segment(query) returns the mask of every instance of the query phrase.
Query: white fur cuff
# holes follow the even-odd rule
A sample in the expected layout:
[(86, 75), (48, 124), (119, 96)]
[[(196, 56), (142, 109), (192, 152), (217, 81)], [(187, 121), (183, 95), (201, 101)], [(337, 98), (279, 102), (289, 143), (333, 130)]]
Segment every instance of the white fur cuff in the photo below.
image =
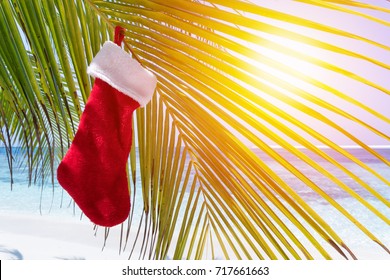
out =
[(149, 71), (144, 68), (126, 52), (121, 48), (112, 42), (107, 41), (92, 61), (87, 70), (88, 74), (95, 78), (99, 78), (109, 84), (116, 89), (127, 95), (139, 103), (142, 108), (151, 100), (157, 83), (156, 77)]

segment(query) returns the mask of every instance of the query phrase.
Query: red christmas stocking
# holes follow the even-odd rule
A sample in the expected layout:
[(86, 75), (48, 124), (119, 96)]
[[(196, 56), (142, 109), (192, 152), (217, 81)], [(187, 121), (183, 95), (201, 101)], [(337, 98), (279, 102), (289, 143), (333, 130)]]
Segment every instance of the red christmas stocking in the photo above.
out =
[(141, 67), (139, 63), (130, 57), (120, 46), (124, 36), (121, 27), (116, 27), (115, 44), (107, 41), (88, 67), (88, 74), (95, 78), (95, 82), (81, 118), (77, 133), (67, 153), (60, 164), (57, 171), (57, 177), (60, 184), (70, 195), (89, 219), (96, 224), (109, 227), (122, 223), (128, 216), (130, 209), (130, 201), (126, 168), (127, 161), (132, 143), (132, 115), (134, 110), (147, 104), (153, 95), (156, 84), (156, 78), (152, 73)]

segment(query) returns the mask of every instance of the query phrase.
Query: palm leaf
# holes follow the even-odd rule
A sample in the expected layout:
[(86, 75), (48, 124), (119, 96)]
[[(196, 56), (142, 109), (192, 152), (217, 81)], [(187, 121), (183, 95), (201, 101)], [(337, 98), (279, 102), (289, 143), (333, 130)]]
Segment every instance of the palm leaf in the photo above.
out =
[[(152, 71), (159, 79), (156, 94), (148, 106), (137, 111), (135, 123), (136, 133), (128, 170), (134, 205), (142, 199), (143, 214), (141, 220), (132, 213), (128, 222), (122, 225), (121, 249), (130, 248), (131, 257), (156, 259), (234, 258), (283, 259), (357, 257), (356, 253), (327, 219), (318, 213), (305, 193), (327, 205), (337, 219), (355, 227), (383, 251), (389, 253), (388, 246), (344, 204), (334, 193), (350, 198), (373, 215), (379, 224), (388, 227), (390, 202), (387, 190), (390, 178), (340, 145), (329, 134), (335, 132), (363, 150), (367, 155), (386, 166), (390, 164), (385, 155), (367, 144), (361, 136), (348, 130), (342, 122), (348, 122), (388, 143), (390, 134), (376, 123), (389, 124), (390, 118), (341, 87), (294, 65), (310, 65), (346, 81), (352, 81), (388, 101), (389, 87), (345, 65), (295, 47), (314, 49), (369, 66), (381, 73), (388, 73), (389, 64), (370, 53), (358, 51), (358, 44), (364, 44), (376, 51), (389, 54), (390, 46), (375, 39), (300, 16), (300, 9), (338, 13), (349, 18), (366, 20), (388, 31), (389, 22), (367, 12), (371, 10), (388, 15), (389, 9), (353, 1), (300, 1), (283, 4), (296, 6), (297, 10), (286, 11), (286, 7), (247, 1), (186, 1), (182, 0), (114, 1), (70, 1), (3, 1), (0, 10), (0, 29), (3, 39), (0, 43), (1, 141), (5, 145), (12, 177), (15, 140), (22, 146), (31, 181), (34, 173), (44, 180), (50, 177), (53, 184), (55, 165), (69, 146), (92, 84), (86, 73), (86, 67), (117, 24), (126, 29), (125, 48), (145, 67)], [(347, 46), (330, 42), (323, 34), (340, 37), (355, 43)], [(363, 172), (380, 184), (381, 188), (369, 181)], [(356, 112), (345, 110), (345, 106), (357, 108)], [(328, 128), (319, 131), (312, 123)], [(139, 232), (133, 240), (133, 230)], [(376, 121), (367, 121), (363, 115)]]

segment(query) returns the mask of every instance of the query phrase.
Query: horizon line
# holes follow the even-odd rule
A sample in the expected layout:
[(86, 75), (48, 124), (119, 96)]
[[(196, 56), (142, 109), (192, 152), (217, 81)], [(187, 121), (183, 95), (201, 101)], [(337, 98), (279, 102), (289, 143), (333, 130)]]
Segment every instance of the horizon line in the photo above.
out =
[[(339, 145), (337, 146), (341, 148), (352, 149), (364, 149), (363, 147), (356, 145)], [(379, 149), (377, 148), (384, 149), (390, 149), (390, 145), (366, 145), (370, 148)], [(333, 149), (326, 145), (313, 145), (317, 148), (324, 149)], [(282, 146), (278, 145), (270, 145), (268, 146), (274, 149), (284, 149)], [(307, 149), (307, 147), (300, 145), (293, 145), (294, 148), (301, 149)], [(261, 149), (257, 146), (251, 146), (250, 149)], [(20, 148), (23, 146), (13, 146), (13, 148)], [(0, 148), (5, 148), (5, 146), (1, 144), (0, 143)], [(137, 148), (139, 147), (137, 146), (133, 146)], [(184, 147), (186, 146), (181, 146)]]
[[(356, 145), (338, 145), (338, 147), (345, 149), (364, 149), (363, 147)], [(390, 145), (366, 145), (370, 148), (379, 149), (377, 148), (384, 149), (390, 149)], [(315, 145), (316, 148), (325, 149), (332, 149), (332, 148), (326, 145)], [(280, 149), (284, 149), (282, 146), (278, 145), (270, 145), (271, 148)], [(300, 149), (306, 149), (308, 148), (300, 145), (294, 145), (293, 147)], [(253, 146), (250, 148), (257, 148), (259, 147)]]

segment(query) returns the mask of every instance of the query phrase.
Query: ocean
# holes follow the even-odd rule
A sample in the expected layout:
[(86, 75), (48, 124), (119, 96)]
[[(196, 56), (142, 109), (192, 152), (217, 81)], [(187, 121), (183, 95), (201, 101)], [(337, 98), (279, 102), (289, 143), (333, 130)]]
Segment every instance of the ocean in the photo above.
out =
[[(35, 185), (28, 185), (28, 179), (25, 170), (14, 168), (14, 182), (11, 189), (10, 178), (5, 150), (0, 147), (0, 212), (14, 214), (38, 214), (44, 216), (65, 217), (80, 217), (81, 212), (66, 192), (56, 183), (53, 187), (50, 183), (43, 186)], [(331, 225), (343, 240), (347, 240), (350, 247), (356, 246), (370, 250), (381, 250), (378, 245), (371, 241), (349, 221), (341, 215), (323, 199), (281, 166), (259, 151), (254, 152), (274, 171), (294, 188), (301, 197)], [(340, 204), (344, 207), (375, 235), (386, 246), (390, 249), (390, 226), (369, 211), (357, 201), (330, 181), (322, 176), (310, 166), (284, 151), (280, 150), (279, 152), (314, 182), (328, 193)], [(325, 161), (309, 153), (307, 154), (354, 190), (382, 213), (386, 218), (390, 219), (390, 208), (379, 201), (348, 176)], [(354, 163), (332, 151), (328, 150), (329, 154), (348, 169), (352, 171), (384, 197), (388, 201), (390, 201), (390, 187), (374, 176)], [(350, 153), (362, 161), (390, 182), (390, 167), (361, 149), (349, 149)], [(136, 199), (134, 218), (138, 220), (142, 215), (142, 199)], [(376, 149), (385, 158), (390, 160), (390, 149)], [(140, 186), (136, 193), (141, 194)]]

